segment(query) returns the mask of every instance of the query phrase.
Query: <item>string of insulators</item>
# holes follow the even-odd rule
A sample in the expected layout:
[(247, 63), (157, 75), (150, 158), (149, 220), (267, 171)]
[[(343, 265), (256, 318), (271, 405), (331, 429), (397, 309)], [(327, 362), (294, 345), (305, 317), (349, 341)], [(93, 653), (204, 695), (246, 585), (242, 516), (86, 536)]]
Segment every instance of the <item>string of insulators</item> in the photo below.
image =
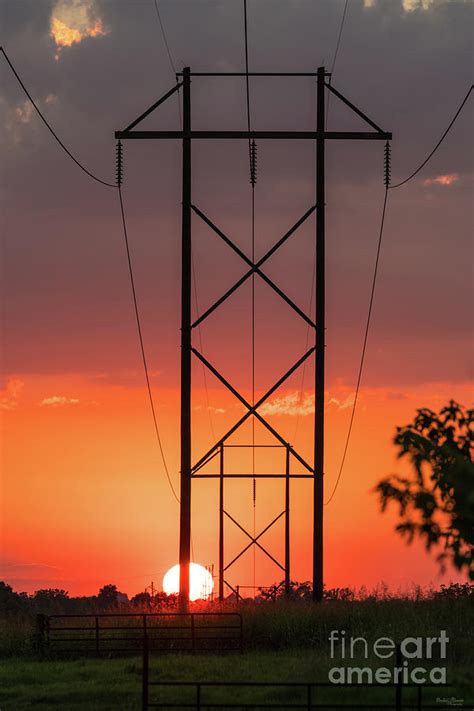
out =
[(250, 182), (252, 186), (255, 186), (257, 179), (257, 145), (255, 141), (256, 140), (252, 140), (250, 144)]
[(255, 508), (256, 502), (256, 480), (254, 477), (253, 482), (253, 505)]
[(120, 139), (117, 144), (116, 151), (116, 181), (118, 186), (121, 186), (123, 181), (123, 147)]
[(391, 147), (389, 142), (387, 141), (385, 145), (384, 158), (384, 183), (386, 188), (388, 189), (390, 185), (391, 175)]

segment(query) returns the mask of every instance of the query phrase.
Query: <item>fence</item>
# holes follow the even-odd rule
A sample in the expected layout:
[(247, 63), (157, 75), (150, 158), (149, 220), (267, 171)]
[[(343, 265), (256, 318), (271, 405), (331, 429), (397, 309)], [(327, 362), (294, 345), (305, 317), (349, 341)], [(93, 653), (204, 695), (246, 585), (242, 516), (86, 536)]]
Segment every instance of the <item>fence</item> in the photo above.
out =
[[(253, 709), (254, 711), (268, 709), (297, 709), (301, 711), (311, 711), (326, 709), (350, 710), (359, 709), (374, 709), (378, 711), (389, 709), (395, 711), (441, 709), (440, 703), (426, 705), (423, 701), (423, 689), (428, 688), (446, 689), (450, 685), (430, 684), (377, 684), (373, 683), (336, 685), (329, 682), (312, 683), (294, 682), (191, 682), (175, 681), (171, 682), (150, 680), (149, 653), (149, 641), (146, 634), (143, 641), (142, 691), (142, 711), (148, 711), (153, 708), (160, 709), (194, 709), (194, 711), (204, 711), (210, 709), (221, 709), (227, 711), (234, 709)], [(364, 689), (368, 695), (375, 690), (386, 692), (387, 702), (354, 703), (354, 689)], [(180, 697), (177, 701), (175, 692), (172, 699), (150, 700), (150, 689), (177, 692)], [(324, 689), (337, 692), (338, 698), (331, 701), (318, 699), (319, 692)], [(226, 698), (222, 700), (222, 691), (229, 691)], [(341, 696), (345, 692), (348, 698), (341, 700)], [(248, 699), (249, 693), (255, 692), (252, 699)], [(414, 698), (406, 701), (408, 693)], [(388, 701), (391, 693), (392, 702)], [(245, 700), (241, 697), (244, 691)]]
[(169, 613), (73, 615), (62, 615), (38, 616), (37, 625), (37, 637), (39, 646), (54, 654), (67, 654), (104, 655), (132, 653), (141, 654), (146, 637), (148, 652), (181, 652), (242, 651), (242, 616), (238, 613)]

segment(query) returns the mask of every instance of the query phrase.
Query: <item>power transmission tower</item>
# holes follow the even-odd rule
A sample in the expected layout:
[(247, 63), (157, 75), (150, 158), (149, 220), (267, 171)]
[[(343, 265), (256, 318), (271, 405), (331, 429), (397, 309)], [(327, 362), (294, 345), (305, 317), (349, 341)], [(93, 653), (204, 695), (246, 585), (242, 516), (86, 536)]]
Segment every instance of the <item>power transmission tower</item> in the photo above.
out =
[[(188, 67), (177, 75), (177, 84), (122, 131), (115, 132), (115, 138), (121, 140), (182, 140), (182, 266), (181, 303), (181, 456), (179, 561), (180, 565), (180, 598), (183, 608), (188, 604), (191, 539), (191, 495), (193, 478), (215, 478), (219, 479), (219, 598), (224, 598), (224, 584), (237, 593), (225, 579), (225, 573), (250, 547), (257, 546), (285, 573), (285, 589), (290, 592), (290, 480), (294, 478), (313, 480), (313, 597), (317, 602), (323, 598), (323, 509), (324, 431), (325, 337), (325, 148), (327, 140), (391, 140), (392, 134), (384, 131), (331, 85), (324, 66), (315, 72), (286, 73), (192, 72)], [(197, 140), (304, 140), (316, 142), (316, 201), (285, 235), (255, 263), (192, 202), (191, 189), (192, 163), (192, 141)], [(254, 274), (262, 279), (308, 324), (315, 330), (315, 344), (254, 404), (250, 404), (192, 344), (192, 331), (221, 305)], [(191, 123), (191, 77), (312, 77), (316, 79), (317, 122), (315, 131), (239, 131), (193, 130)], [(285, 473), (259, 476), (285, 479), (285, 509), (258, 535), (252, 535), (224, 509), (224, 483), (227, 478), (255, 478), (255, 473), (231, 474), (225, 472), (225, 452), (231, 446), (227, 440), (251, 417), (255, 417), (273, 436), (285, 453)], [(206, 223), (249, 267), (248, 271), (202, 315), (193, 322), (191, 308), (192, 262), (191, 258), (192, 220), (193, 213)], [(265, 401), (313, 354), (315, 354), (315, 374), (314, 461), (309, 464), (295, 449), (258, 411)], [(194, 465), (191, 460), (191, 355), (198, 358), (214, 375), (246, 408), (246, 412)], [(314, 321), (295, 304), (260, 268), (291, 236), (316, 211), (316, 317)], [(183, 93), (183, 128), (175, 131), (135, 130), (138, 124), (182, 87)], [(327, 131), (325, 127), (325, 91), (329, 91), (369, 125), (373, 131), (345, 132)], [(224, 559), (224, 524), (225, 516), (250, 538), (248, 546), (226, 566)], [(285, 520), (285, 559), (283, 565), (262, 546), (258, 539), (284, 516)], [(203, 468), (216, 457), (219, 462), (219, 473), (202, 473)], [(294, 474), (291, 470), (292, 461), (298, 461), (306, 473)]]

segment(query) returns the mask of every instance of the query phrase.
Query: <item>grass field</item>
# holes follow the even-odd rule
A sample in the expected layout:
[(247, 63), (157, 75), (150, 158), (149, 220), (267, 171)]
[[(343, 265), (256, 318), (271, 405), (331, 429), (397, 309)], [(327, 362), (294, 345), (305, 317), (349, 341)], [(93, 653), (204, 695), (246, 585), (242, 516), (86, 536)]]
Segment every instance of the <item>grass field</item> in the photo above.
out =
[[(330, 603), (322, 606), (271, 604), (258, 608), (243, 609), (246, 651), (242, 654), (194, 656), (188, 655), (168, 655), (152, 659), (150, 679), (165, 681), (292, 681), (310, 682), (327, 681), (328, 669), (342, 664), (330, 659), (328, 636), (331, 630), (345, 630), (347, 636), (362, 636), (371, 642), (382, 636), (398, 640), (411, 636), (437, 636), (443, 628), (450, 639), (447, 658), (448, 682), (454, 685), (447, 691), (433, 690), (425, 696), (433, 703), (437, 696), (453, 696), (468, 703), (474, 699), (472, 668), (474, 643), (473, 606), (469, 600), (449, 600), (421, 601), (392, 600), (339, 603)], [(3, 629), (1, 648), (4, 656), (0, 669), (0, 711), (20, 711), (31, 708), (43, 710), (125, 711), (140, 709), (141, 691), (141, 662), (140, 658), (55, 660), (35, 658), (29, 648), (29, 630), (24, 626), (5, 625)], [(373, 692), (335, 688), (319, 691), (316, 700), (340, 704), (340, 708), (363, 702), (381, 704), (393, 701), (393, 689), (377, 689)], [(269, 689), (254, 696), (244, 692), (240, 699), (252, 703), (258, 700), (295, 703), (299, 700), (294, 691), (278, 691)], [(393, 666), (395, 662), (378, 660), (372, 654), (368, 660), (359, 656), (344, 664), (355, 666)], [(180, 704), (192, 700), (189, 694), (172, 699)], [(430, 663), (435, 666), (442, 664), (436, 654)]]

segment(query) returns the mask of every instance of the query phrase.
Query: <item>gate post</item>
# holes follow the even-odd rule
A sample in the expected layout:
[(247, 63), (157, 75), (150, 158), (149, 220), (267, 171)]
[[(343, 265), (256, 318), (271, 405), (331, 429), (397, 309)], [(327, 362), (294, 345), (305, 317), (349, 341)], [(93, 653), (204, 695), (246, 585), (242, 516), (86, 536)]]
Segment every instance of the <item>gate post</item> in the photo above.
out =
[[(397, 679), (397, 683), (395, 689), (395, 705), (396, 711), (402, 711), (402, 682), (400, 679), (400, 673)], [(396, 667), (400, 669), (402, 668), (401, 649), (399, 644), (397, 644), (396, 649)]]
[(144, 630), (143, 641), (143, 649), (142, 672), (142, 711), (148, 711), (148, 706), (149, 700), (148, 696), (149, 688), (149, 659), (148, 636), (146, 630)]
[(35, 626), (32, 639), (34, 650), (40, 653), (44, 651), (46, 641), (47, 620), (45, 614), (37, 614), (35, 621)]

